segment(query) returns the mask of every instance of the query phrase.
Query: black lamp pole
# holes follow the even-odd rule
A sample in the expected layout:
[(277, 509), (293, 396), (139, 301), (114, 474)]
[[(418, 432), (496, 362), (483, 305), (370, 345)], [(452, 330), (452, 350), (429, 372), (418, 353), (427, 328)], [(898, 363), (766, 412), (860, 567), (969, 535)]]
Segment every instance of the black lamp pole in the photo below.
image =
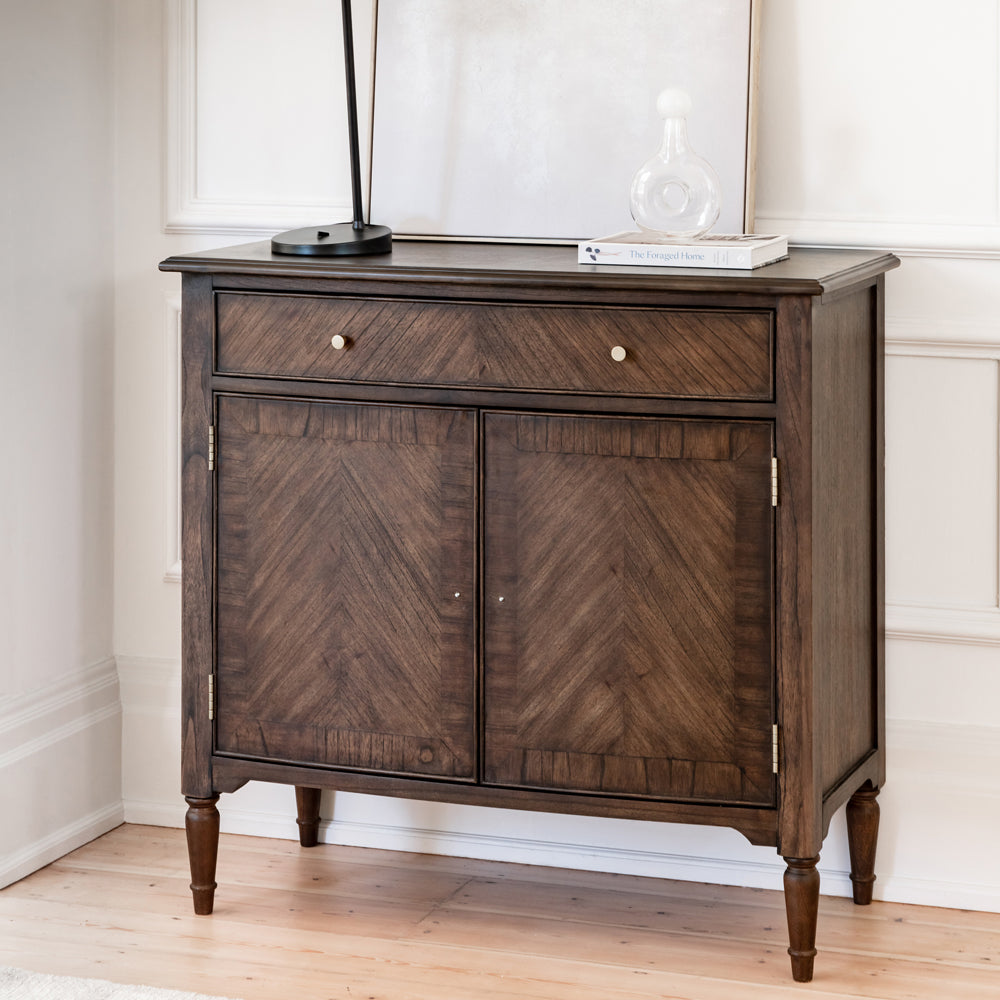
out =
[(353, 221), (318, 227), (309, 227), (280, 233), (271, 239), (271, 248), (274, 253), (323, 256), (342, 255), (375, 254), (391, 252), (392, 238), (390, 229), (384, 226), (365, 224), (363, 217), (360, 156), (351, 0), (342, 0), (342, 13), (353, 206)]

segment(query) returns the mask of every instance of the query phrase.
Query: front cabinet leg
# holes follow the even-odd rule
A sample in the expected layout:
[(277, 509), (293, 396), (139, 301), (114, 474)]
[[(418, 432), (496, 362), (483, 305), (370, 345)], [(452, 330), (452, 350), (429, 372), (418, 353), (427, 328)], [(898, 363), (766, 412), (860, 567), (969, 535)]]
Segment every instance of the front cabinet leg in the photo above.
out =
[(880, 815), (880, 808), (876, 799), (880, 791), (869, 780), (854, 793), (846, 807), (847, 828), (851, 866), (850, 875), (853, 887), (854, 904), (865, 905), (871, 904), (873, 892), (875, 857)]
[(208, 798), (186, 797), (188, 805), (185, 821), (189, 859), (192, 881), (190, 887), (192, 891), (195, 915), (211, 914), (214, 906), (214, 895), (217, 884), (215, 880), (217, 862), (220, 818), (216, 806), (218, 795)]
[(299, 828), (300, 846), (305, 847), (315, 847), (318, 843), (318, 830), (320, 818), (321, 789), (315, 788), (296, 786), (297, 823)]
[(820, 877), (816, 867), (820, 857), (816, 856), (808, 859), (784, 858), (787, 866), (784, 876), (784, 891), (790, 944), (788, 950), (791, 960), (793, 979), (798, 982), (808, 982), (812, 980), (814, 960), (816, 953), (815, 943), (818, 912)]

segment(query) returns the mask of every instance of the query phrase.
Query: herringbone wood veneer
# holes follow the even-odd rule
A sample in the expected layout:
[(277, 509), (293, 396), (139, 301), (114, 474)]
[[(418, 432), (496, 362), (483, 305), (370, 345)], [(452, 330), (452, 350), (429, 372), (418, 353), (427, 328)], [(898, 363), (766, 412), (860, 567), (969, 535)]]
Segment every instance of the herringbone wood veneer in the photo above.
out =
[(474, 637), (474, 416), (468, 411), (222, 397), (219, 402), (218, 716), (215, 741), (222, 752), (273, 760), (330, 764), (400, 773), (471, 778), (475, 738)]
[(486, 779), (491, 783), (656, 797), (771, 804), (774, 794), (771, 771), (771, 725), (773, 692), (770, 481), (771, 431), (766, 424), (547, 415), (486, 414), (485, 421), (485, 593)]

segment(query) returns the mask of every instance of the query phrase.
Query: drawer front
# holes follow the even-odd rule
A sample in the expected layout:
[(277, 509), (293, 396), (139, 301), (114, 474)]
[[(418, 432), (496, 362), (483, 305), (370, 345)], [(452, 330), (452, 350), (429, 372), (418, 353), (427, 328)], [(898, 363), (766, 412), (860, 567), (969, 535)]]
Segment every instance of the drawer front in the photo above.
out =
[(229, 374), (458, 387), (507, 388), (625, 395), (760, 400), (772, 399), (772, 317), (768, 311), (672, 310), (631, 307), (540, 306), (291, 295), (217, 293), (217, 372)]

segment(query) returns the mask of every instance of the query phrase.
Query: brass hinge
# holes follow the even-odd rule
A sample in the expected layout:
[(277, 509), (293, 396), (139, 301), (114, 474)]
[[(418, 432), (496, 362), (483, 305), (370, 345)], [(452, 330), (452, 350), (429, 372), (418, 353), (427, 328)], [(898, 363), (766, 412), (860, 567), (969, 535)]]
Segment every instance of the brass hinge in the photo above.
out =
[(215, 467), (215, 430), (214, 426), (210, 426), (208, 430), (208, 471), (213, 471)]
[(772, 725), (772, 770), (774, 774), (779, 774), (779, 733), (778, 724)]
[(209, 721), (214, 721), (215, 690), (214, 679), (214, 674), (208, 674), (208, 715)]
[(771, 463), (771, 503), (773, 507), (777, 507), (779, 498), (778, 485), (778, 459), (772, 456)]

